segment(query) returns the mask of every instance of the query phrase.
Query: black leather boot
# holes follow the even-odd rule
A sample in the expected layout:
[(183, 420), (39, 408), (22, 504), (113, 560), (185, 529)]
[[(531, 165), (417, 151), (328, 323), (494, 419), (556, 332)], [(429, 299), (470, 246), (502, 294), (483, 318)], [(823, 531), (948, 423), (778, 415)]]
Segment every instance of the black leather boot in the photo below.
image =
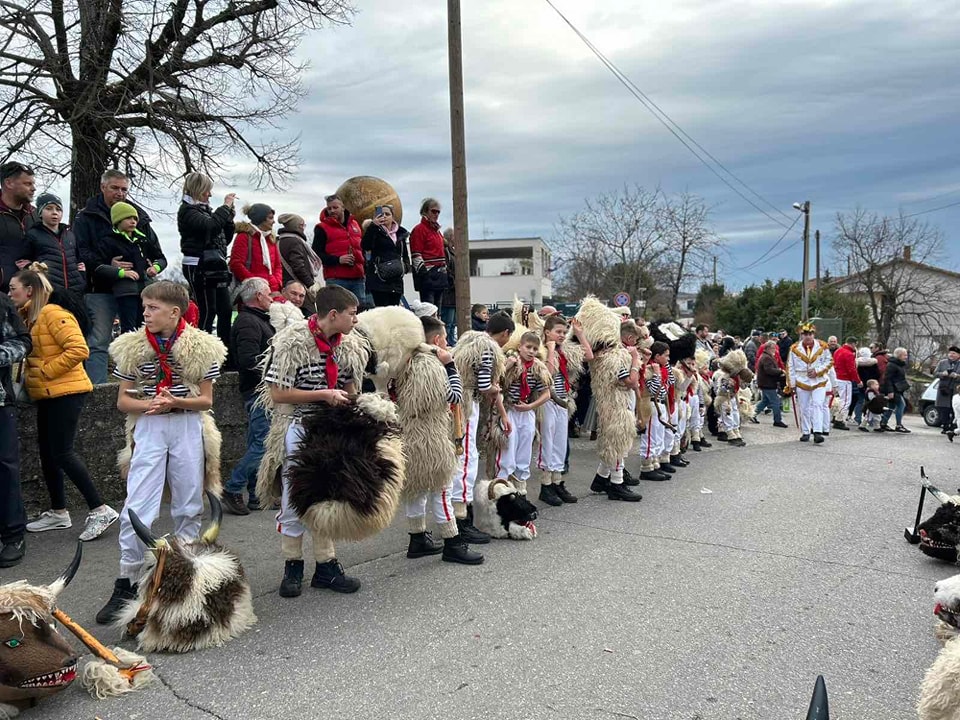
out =
[(110, 598), (105, 605), (96, 615), (96, 622), (101, 625), (113, 623), (116, 620), (127, 601), (135, 599), (137, 595), (137, 585), (132, 583), (126, 578), (119, 578), (115, 580), (114, 589)]
[(311, 587), (317, 588), (328, 589), (341, 593), (353, 593), (360, 589), (361, 584), (358, 579), (346, 575), (342, 566), (336, 558), (324, 563), (317, 563), (314, 575), (311, 581)]
[(590, 491), (596, 493), (605, 493), (609, 484), (609, 478), (605, 478), (597, 473), (590, 486)]
[(419, 532), (417, 533), (410, 533), (410, 537), (407, 554), (407, 558), (419, 558), (439, 554), (443, 551), (443, 545), (439, 543), (434, 542), (432, 536), (427, 532)]
[(556, 494), (563, 503), (568, 503), (570, 504), (578, 502), (578, 498), (570, 492), (565, 486), (564, 482), (554, 483), (553, 487)]
[(284, 573), (279, 590), (279, 596), (288, 598), (300, 596), (302, 591), (302, 583), (304, 566), (304, 562), (301, 558), (300, 560), (289, 560), (285, 561)]
[(454, 538), (445, 538), (442, 550), (442, 561), (471, 565), (483, 564), (484, 558), (480, 553), (471, 551), (468, 545), (461, 536), (455, 536)]

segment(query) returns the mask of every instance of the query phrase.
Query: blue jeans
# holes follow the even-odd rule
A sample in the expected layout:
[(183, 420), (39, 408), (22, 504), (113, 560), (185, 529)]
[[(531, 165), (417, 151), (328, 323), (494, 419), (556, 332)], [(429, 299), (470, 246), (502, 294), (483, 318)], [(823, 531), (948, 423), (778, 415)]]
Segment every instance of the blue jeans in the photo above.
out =
[(356, 279), (342, 279), (334, 278), (326, 280), (326, 285), (333, 285), (342, 287), (354, 293), (361, 305), (368, 306), (372, 306), (372, 300), (368, 303), (367, 299), (366, 282), (364, 278)]
[(854, 418), (857, 425), (861, 424), (863, 416), (863, 412), (866, 396), (862, 393), (858, 393), (856, 403), (854, 409)]
[(251, 498), (256, 497), (256, 487), (258, 470), (261, 459), (265, 453), (264, 442), (269, 431), (270, 423), (263, 407), (255, 403), (255, 395), (244, 401), (245, 410), (248, 416), (248, 425), (246, 441), (247, 449), (245, 454), (234, 468), (224, 490), (229, 493), (240, 494), (246, 487)]
[[(903, 395), (897, 393), (892, 401), (888, 401), (888, 406), (883, 413), (881, 422), (882, 426), (887, 424), (892, 413), (895, 413), (896, 425), (901, 427), (904, 411), (905, 413), (906, 403)], [(893, 402), (893, 406), (889, 405)]]
[(778, 423), (782, 423), (782, 406), (776, 389), (761, 389), (762, 398), (755, 408), (755, 412), (759, 414), (765, 409), (769, 407), (773, 412), (774, 422)]
[(90, 320), (90, 326), (86, 339), (90, 352), (89, 357), (85, 364), (86, 371), (93, 384), (102, 384), (108, 382), (108, 348), (113, 337), (113, 330), (114, 320), (118, 314), (118, 305), (115, 296), (111, 293), (87, 293), (85, 297), (85, 304)]
[(446, 327), (447, 342), (450, 347), (455, 345), (457, 338), (456, 315), (456, 307), (447, 305), (440, 308), (440, 317)]

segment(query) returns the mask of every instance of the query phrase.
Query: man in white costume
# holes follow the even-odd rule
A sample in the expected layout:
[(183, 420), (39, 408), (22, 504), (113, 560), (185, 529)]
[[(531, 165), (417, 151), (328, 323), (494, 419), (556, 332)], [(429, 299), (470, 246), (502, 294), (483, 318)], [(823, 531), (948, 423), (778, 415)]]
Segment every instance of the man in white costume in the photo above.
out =
[(824, 434), (827, 430), (828, 420), (826, 401), (827, 387), (829, 383), (829, 373), (833, 366), (832, 356), (826, 343), (815, 338), (816, 328), (806, 321), (800, 326), (801, 340), (792, 345), (788, 354), (787, 373), (788, 385), (793, 393), (798, 412), (801, 432), (800, 442), (808, 442), (812, 433), (816, 444), (824, 442)]

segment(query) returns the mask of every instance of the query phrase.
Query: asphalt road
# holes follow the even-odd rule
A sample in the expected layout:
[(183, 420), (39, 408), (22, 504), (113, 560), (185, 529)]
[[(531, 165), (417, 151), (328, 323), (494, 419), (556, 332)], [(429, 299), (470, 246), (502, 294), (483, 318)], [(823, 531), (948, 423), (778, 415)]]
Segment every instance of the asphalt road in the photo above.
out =
[[(588, 492), (596, 461), (589, 440), (575, 440), (568, 485), (582, 498), (577, 505), (542, 509), (534, 542), (494, 541), (481, 567), (453, 566), (433, 558), (406, 560), (404, 528), (399, 523), (376, 539), (340, 547), (341, 561), (365, 583), (358, 595), (342, 596), (306, 587), (300, 599), (281, 599), (276, 592), (283, 569), (271, 513), (226, 518), (220, 539), (239, 552), (251, 581), (259, 621), (252, 631), (218, 649), (178, 656), (151, 655), (160, 683), (142, 692), (102, 702), (89, 698), (78, 684), (29, 711), (27, 717), (162, 720), (309, 718), (641, 718), (645, 720), (769, 720), (804, 717), (816, 674), (825, 675), (834, 716), (843, 720), (912, 718), (920, 680), (940, 648), (933, 637), (932, 587), (953, 568), (928, 559), (902, 539), (903, 526), (912, 523), (919, 491), (919, 464), (944, 490), (956, 488), (959, 448), (911, 417), (912, 436), (834, 432), (823, 447), (798, 443), (796, 431), (771, 428), (769, 416), (745, 429), (746, 448), (720, 447), (688, 456), (694, 463), (666, 483), (643, 483), (641, 504), (616, 503)], [(63, 609), (111, 645), (119, 636), (94, 624), (93, 617), (110, 592), (118, 558), (115, 529), (87, 546), (80, 574), (60, 598)], [(79, 527), (28, 538), (28, 560), (0, 580), (51, 581), (69, 560)]]

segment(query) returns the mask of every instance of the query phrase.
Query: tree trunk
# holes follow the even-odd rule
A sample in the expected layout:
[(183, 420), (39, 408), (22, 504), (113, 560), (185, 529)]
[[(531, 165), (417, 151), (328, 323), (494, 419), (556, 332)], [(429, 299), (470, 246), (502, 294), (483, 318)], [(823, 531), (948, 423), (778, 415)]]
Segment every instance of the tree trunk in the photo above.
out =
[(73, 149), (70, 194), (70, 222), (72, 223), (77, 212), (83, 208), (88, 199), (100, 192), (100, 179), (103, 172), (111, 166), (109, 147), (105, 139), (105, 132), (92, 123), (79, 122), (71, 125)]

